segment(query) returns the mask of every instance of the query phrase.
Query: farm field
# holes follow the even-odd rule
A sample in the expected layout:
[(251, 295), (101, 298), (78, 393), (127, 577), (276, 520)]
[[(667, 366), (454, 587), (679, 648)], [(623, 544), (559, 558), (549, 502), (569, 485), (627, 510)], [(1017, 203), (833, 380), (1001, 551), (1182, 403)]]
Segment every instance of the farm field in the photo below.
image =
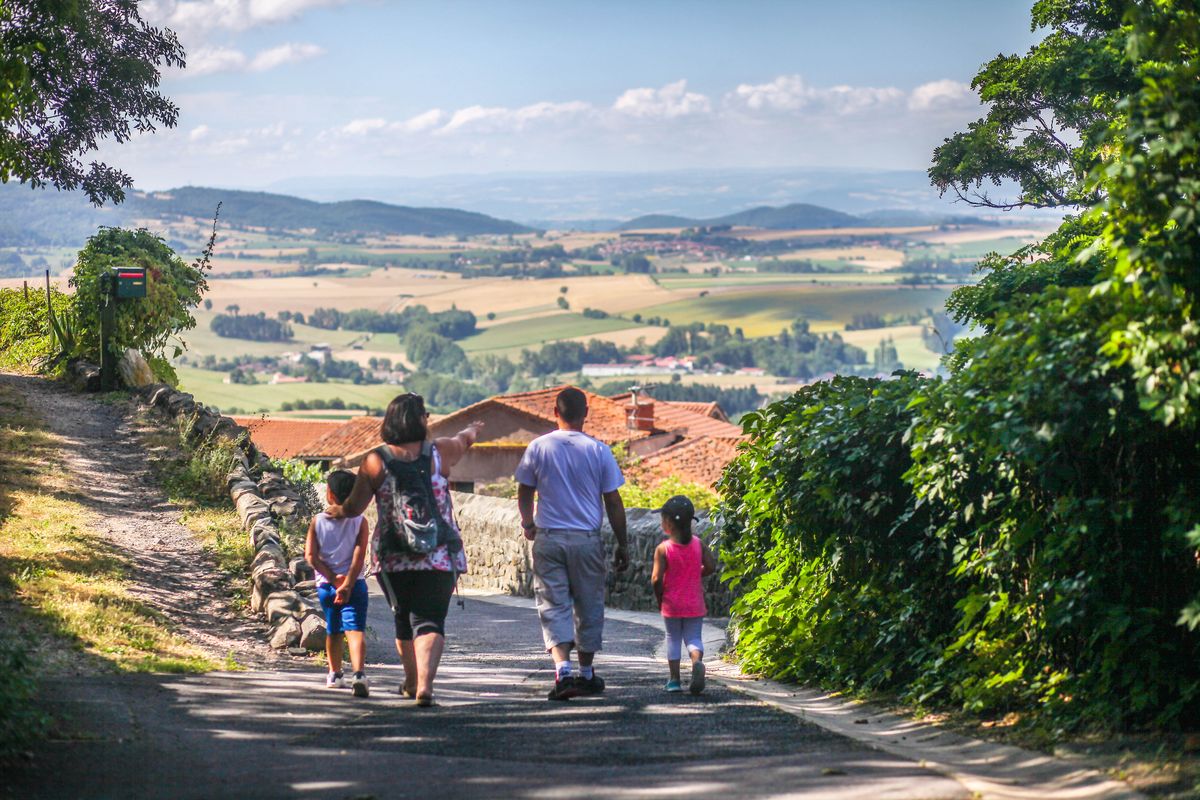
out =
[(253, 385), (225, 383), (226, 373), (181, 366), (178, 370), (182, 390), (193, 394), (198, 401), (216, 406), (226, 413), (235, 407), (247, 413), (257, 413), (261, 411), (279, 411), (282, 403), (288, 401), (324, 399), (340, 398), (347, 403), (355, 402), (374, 407), (386, 407), (390, 400), (403, 391), (401, 387), (388, 384), (359, 385), (335, 382), (320, 383), (260, 384)]
[(884, 315), (921, 313), (930, 308), (940, 309), (949, 293), (947, 289), (921, 289), (870, 287), (799, 286), (777, 285), (748, 290), (734, 290), (679, 301), (642, 310), (643, 315), (658, 315), (670, 320), (672, 324), (699, 322), (714, 322), (742, 328), (746, 335), (752, 337), (776, 334), (799, 317), (808, 320), (814, 331), (841, 330), (857, 313), (872, 312)]
[(627, 320), (616, 318), (595, 319), (572, 313), (564, 312), (494, 325), (474, 336), (461, 340), (459, 345), (470, 354), (510, 352), (556, 340), (582, 337), (591, 338), (605, 338), (601, 334), (637, 327)]
[(680, 274), (671, 274), (656, 276), (661, 286), (671, 290), (697, 289), (715, 291), (732, 287), (761, 286), (770, 284), (839, 285), (862, 285), (882, 286), (898, 284), (901, 275), (879, 272), (799, 273), (761, 273), (746, 271), (731, 273), (724, 273), (718, 276), (700, 276)]
[(188, 345), (188, 356), (201, 358), (210, 354), (217, 357), (238, 355), (277, 356), (287, 352), (306, 352), (312, 344), (325, 343), (335, 348), (348, 349), (353, 341), (366, 340), (370, 349), (401, 352), (396, 335), (386, 334), (369, 334), (361, 332), (338, 330), (327, 330), (306, 325), (291, 324), (294, 336), (292, 340), (284, 342), (263, 342), (234, 338), (218, 337), (210, 328), (211, 321), (217, 312), (215, 306), (213, 311), (200, 310), (194, 313), (198, 327), (181, 335)]
[(940, 355), (931, 351), (923, 344), (921, 324), (841, 332), (841, 336), (844, 340), (865, 350), (869, 362), (875, 349), (883, 338), (891, 338), (897, 350), (897, 356), (906, 369), (934, 371), (940, 362)]

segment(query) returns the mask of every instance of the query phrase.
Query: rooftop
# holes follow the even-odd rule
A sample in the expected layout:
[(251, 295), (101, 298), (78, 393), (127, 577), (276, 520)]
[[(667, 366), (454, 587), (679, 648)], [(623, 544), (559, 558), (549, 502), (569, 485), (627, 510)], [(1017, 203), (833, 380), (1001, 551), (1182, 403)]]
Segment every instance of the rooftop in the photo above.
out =
[(694, 483), (710, 487), (720, 478), (725, 467), (736, 457), (738, 445), (742, 439), (703, 436), (695, 438), (688, 438), (654, 453), (638, 461), (629, 471), (638, 480), (652, 487), (667, 478), (674, 476), (685, 482)]
[(295, 458), (312, 443), (343, 425), (342, 421), (287, 419), (253, 416), (232, 416), (234, 421), (248, 430), (252, 441), (259, 450), (271, 457), (283, 459)]

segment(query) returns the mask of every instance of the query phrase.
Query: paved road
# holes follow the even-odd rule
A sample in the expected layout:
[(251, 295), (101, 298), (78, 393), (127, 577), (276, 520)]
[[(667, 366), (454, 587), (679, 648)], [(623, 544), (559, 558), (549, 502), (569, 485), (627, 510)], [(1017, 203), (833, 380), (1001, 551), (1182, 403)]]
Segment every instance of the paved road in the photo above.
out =
[(374, 694), (358, 701), (346, 691), (325, 690), (320, 667), (196, 676), (137, 676), (56, 680), (47, 685), (47, 706), (64, 719), (56, 740), (38, 746), (33, 762), (5, 777), (0, 792), (15, 797), (349, 797), (626, 798), (680, 796), (698, 797), (966, 798), (961, 785), (901, 759), (874, 752), (716, 684), (700, 697), (662, 693), (665, 666), (652, 657), (661, 637), (652, 627), (609, 621), (606, 650), (596, 664), (610, 685), (604, 696), (553, 704), (544, 698), (553, 672), (541, 651), (534, 612), (468, 596), (465, 610), (452, 610), (450, 643), (437, 688), (439, 707), (421, 710), (395, 693), (401, 675), (384, 598), (372, 594), (369, 662)]

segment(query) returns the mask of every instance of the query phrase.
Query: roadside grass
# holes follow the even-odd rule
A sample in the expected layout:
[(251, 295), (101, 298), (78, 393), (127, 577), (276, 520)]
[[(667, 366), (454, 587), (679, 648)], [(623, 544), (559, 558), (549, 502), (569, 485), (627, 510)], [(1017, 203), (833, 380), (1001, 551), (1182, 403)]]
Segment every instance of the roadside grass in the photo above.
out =
[(184, 445), (186, 428), (151, 417), (151, 412), (144, 411), (139, 415), (136, 432), (147, 454), (151, 470), (172, 503), (181, 508), (180, 522), (193, 532), (213, 559), (222, 579), (224, 593), (239, 612), (247, 612), (249, 605), (248, 569), (254, 555), (254, 550), (226, 493), (226, 477), (232, 466), (235, 446), (228, 439), (191, 449)]
[(13, 388), (0, 383), (0, 618), (0, 670), (0, 757), (8, 755), (45, 733), (50, 719), (36, 707), (36, 674), (75, 672), (203, 672), (223, 667), (173, 632), (168, 620), (150, 605), (128, 594), (127, 564), (94, 529), (93, 515), (73, 494), (69, 479), (63, 473), (57, 442), (42, 430), (40, 423)]

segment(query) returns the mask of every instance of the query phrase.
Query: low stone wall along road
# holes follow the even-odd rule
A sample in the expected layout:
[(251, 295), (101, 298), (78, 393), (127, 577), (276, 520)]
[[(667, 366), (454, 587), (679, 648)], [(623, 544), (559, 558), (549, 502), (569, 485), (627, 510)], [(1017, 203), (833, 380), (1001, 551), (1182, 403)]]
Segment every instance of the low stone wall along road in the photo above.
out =
[(544, 698), (552, 677), (533, 610), (468, 595), (464, 609), (452, 606), (447, 653), (437, 687), (439, 706), (421, 710), (395, 693), (401, 677), (387, 605), (373, 586), (368, 639), (372, 696), (358, 701), (346, 690), (325, 690), (322, 667), (265, 672), (215, 673), (203, 676), (141, 676), (52, 681), (44, 693), (49, 709), (74, 721), (61, 729), (64, 739), (39, 745), (32, 762), (5, 776), (0, 792), (15, 797), (135, 797), (168, 798), (252, 797), (609, 798), (674, 797), (968, 798), (960, 784), (908, 761), (867, 749), (713, 682), (702, 696), (664, 694), (665, 664), (653, 657), (663, 638), (653, 627), (610, 620), (597, 668), (610, 684), (604, 696), (553, 704)]

